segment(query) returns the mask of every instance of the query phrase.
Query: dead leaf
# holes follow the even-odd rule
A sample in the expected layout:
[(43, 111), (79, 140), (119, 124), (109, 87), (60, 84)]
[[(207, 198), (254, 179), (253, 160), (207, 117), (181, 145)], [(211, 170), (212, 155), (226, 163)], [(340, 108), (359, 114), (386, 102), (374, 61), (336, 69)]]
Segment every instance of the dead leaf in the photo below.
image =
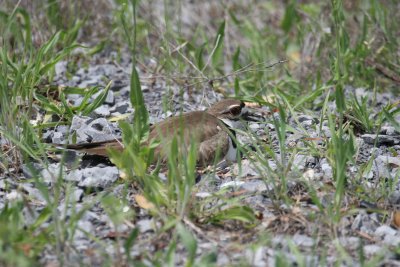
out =
[(395, 227), (400, 228), (400, 211), (398, 210), (397, 210), (393, 212), (392, 215), (392, 223)]
[(120, 115), (114, 116), (109, 119), (110, 122), (117, 122), (122, 120), (126, 120), (128, 118), (130, 114), (124, 114)]
[(276, 96), (272, 94), (268, 94), (270, 95), (264, 95), (262, 96), (263, 100), (267, 102), (272, 104), (276, 102)]
[(123, 233), (115, 231), (110, 231), (104, 236), (107, 238), (114, 239), (118, 237), (121, 237), (126, 238), (127, 236), (127, 234), (125, 233)]
[(258, 220), (262, 221), (264, 217), (263, 218), (263, 213), (259, 211), (255, 211), (254, 216), (255, 214), (255, 216)]
[(119, 175), (121, 179), (126, 180), (128, 177), (126, 173), (124, 171), (120, 170), (120, 175)]
[(155, 207), (154, 204), (148, 201), (143, 195), (138, 194), (134, 196), (134, 198), (138, 205), (140, 207), (147, 210), (156, 208)]
[(293, 207), (292, 209), (292, 213), (295, 214), (301, 214), (302, 212), (301, 208), (297, 207)]
[(32, 245), (27, 243), (23, 243), (25, 244), (21, 244), (20, 247), (23, 252), (26, 255), (24, 256), (29, 256), (30, 254), (31, 248), (32, 250)]
[(253, 108), (259, 108), (262, 106), (258, 103), (252, 102), (245, 102), (246, 107)]
[(301, 55), (299, 51), (297, 50), (295, 50), (288, 53), (289, 63), (289, 67), (290, 69), (294, 69), (301, 61)]

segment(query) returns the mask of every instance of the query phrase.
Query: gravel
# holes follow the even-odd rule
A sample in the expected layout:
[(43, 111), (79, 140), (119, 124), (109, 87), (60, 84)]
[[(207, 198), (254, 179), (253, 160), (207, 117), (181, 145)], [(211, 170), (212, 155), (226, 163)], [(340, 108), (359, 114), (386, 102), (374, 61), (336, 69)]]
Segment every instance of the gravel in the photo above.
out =
[[(316, 149), (327, 151), (325, 139), (331, 136), (327, 121), (318, 122), (319, 112), (315, 111), (316, 116), (300, 114), (296, 119), (290, 118), (289, 123), (294, 132), (287, 132), (285, 146), (287, 150), (283, 157), (278, 153), (271, 157), (267, 148), (279, 153), (280, 149), (275, 130), (276, 126), (270, 116), (263, 124), (249, 123), (249, 129), (261, 138), (266, 136), (269, 141), (260, 145), (257, 154), (261, 159), (255, 163), (251, 157), (242, 159), (241, 163), (229, 166), (209, 180), (204, 173), (202, 180), (196, 186), (194, 197), (200, 201), (211, 199), (218, 190), (225, 190), (230, 194), (247, 194), (242, 204), (249, 205), (259, 213), (260, 230), (252, 234), (250, 229), (229, 228), (228, 224), (218, 228), (207, 224), (193, 226), (200, 250), (205, 253), (216, 251), (216, 261), (219, 266), (230, 265), (238, 258), (253, 266), (273, 266), (280, 257), (288, 263), (297, 262), (296, 254), (290, 246), (297, 246), (307, 267), (322, 262), (314, 248), (330, 253), (325, 262), (329, 265), (335, 262), (335, 255), (342, 255), (334, 248), (340, 243), (348, 253), (358, 253), (361, 245), (366, 257), (382, 255), (384, 261), (392, 259), (393, 255), (388, 248), (398, 247), (400, 243), (400, 232), (390, 226), (380, 213), (354, 208), (355, 203), (349, 202), (345, 209), (352, 214), (337, 228), (338, 238), (326, 238), (330, 229), (318, 229), (319, 225), (324, 225), (324, 221), (315, 214), (321, 207), (305, 196), (306, 190), (302, 181), (306, 181), (312, 186), (311, 190), (322, 204), (322, 209), (333, 200), (334, 195), (326, 194), (320, 188), (335, 185), (331, 159), (328, 154), (321, 153), (322, 157), (315, 157), (303, 152), (312, 142)], [(46, 204), (46, 199), (32, 179), (39, 177), (39, 181), (50, 187), (54, 186), (61, 172), (64, 183), (70, 186), (70, 195), (68, 201), (62, 193), (57, 210), (66, 224), (80, 211), (83, 215), (78, 219), (71, 244), (78, 253), (70, 254), (72, 262), (97, 262), (96, 252), (91, 256), (85, 256), (84, 251), (99, 249), (98, 244), (91, 239), (92, 235), (102, 239), (103, 250), (113, 257), (117, 254), (114, 239), (117, 234), (126, 237), (134, 227), (138, 227), (142, 240), (154, 238), (161, 224), (145, 210), (135, 206), (136, 219), (117, 223), (111, 220), (106, 209), (97, 197), (107, 193), (124, 203), (132, 203), (133, 195), (138, 193), (134, 186), (127, 188), (119, 184), (121, 174), (116, 166), (93, 162), (85, 167), (82, 162), (63, 166), (59, 163), (51, 163), (46, 166), (38, 164), (23, 165), (18, 183), (10, 176), (0, 177), (0, 211), (8, 203), (18, 202), (26, 198), (36, 204), (31, 206), (33, 212), (25, 218), (28, 223), (33, 223)], [(72, 86), (84, 88), (95, 86), (104, 87), (106, 79), (112, 79), (113, 83), (104, 103), (88, 116), (74, 116), (70, 127), (63, 125), (43, 130), (43, 140), (59, 144), (75, 142), (80, 143), (104, 141), (120, 137), (121, 133), (117, 123), (109, 122), (110, 118), (126, 115), (128, 121), (132, 119), (133, 110), (129, 100), (129, 62), (123, 62), (121, 67), (109, 62), (93, 64), (78, 70), (71, 80), (65, 77), (67, 62), (58, 62), (55, 71), (55, 83), (60, 86)], [(400, 152), (400, 136), (396, 129), (389, 125), (383, 125), (379, 134), (364, 133), (356, 137), (357, 153), (354, 164), (347, 169), (348, 179), (346, 190), (357, 190), (357, 183), (376, 185), (390, 180), (393, 190), (382, 195), (382, 200), (398, 206), (400, 202), (400, 186), (398, 182), (400, 159), (396, 153)], [(152, 84), (143, 84), (143, 93), (152, 124), (181, 112), (204, 109), (211, 103), (221, 99), (223, 95), (207, 91), (188, 93), (174, 86), (165, 91), (165, 81), (157, 80)], [(239, 240), (244, 246), (264, 234), (268, 236), (268, 247), (255, 243), (242, 250), (230, 249), (231, 240)], [(272, 191), (299, 200), (289, 205), (271, 197)], [(151, 245), (137, 246), (132, 246), (132, 255), (152, 251)], [(84, 96), (70, 94), (67, 99), (73, 106), (80, 106)], [(49, 267), (56, 253), (50, 249), (43, 252), (43, 260)], [(283, 165), (291, 167), (285, 170), (287, 189), (283, 190), (279, 174)], [(371, 170), (357, 176), (362, 164), (372, 161)], [(347, 90), (355, 91), (358, 97), (369, 94), (366, 89), (348, 87)], [(378, 95), (377, 101), (383, 103), (392, 97), (386, 94)], [(123, 212), (118, 201), (113, 208), (118, 212)], [(321, 239), (316, 238), (315, 233), (327, 234)], [(206, 204), (211, 207), (218, 205), (221, 201)], [(165, 183), (167, 176), (163, 173), (159, 173)], [(94, 101), (100, 91), (89, 100)], [(244, 137), (239, 136), (239, 140), (249, 140)], [(332, 102), (329, 107), (334, 110)]]

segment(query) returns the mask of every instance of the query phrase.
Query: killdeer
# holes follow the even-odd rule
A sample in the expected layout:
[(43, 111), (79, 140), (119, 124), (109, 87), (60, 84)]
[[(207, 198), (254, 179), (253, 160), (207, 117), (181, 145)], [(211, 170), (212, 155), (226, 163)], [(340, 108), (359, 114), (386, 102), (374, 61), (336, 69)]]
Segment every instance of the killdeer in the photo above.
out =
[[(156, 140), (160, 141), (159, 145), (155, 148), (155, 157), (165, 162), (168, 154), (169, 145), (175, 135), (178, 139), (178, 143), (187, 151), (192, 141), (198, 142), (198, 165), (205, 166), (216, 163), (224, 159), (228, 162), (235, 162), (237, 154), (237, 146), (235, 138), (235, 128), (240, 128), (240, 124), (239, 119), (241, 118), (245, 104), (241, 100), (228, 99), (217, 102), (205, 111), (195, 111), (172, 117), (171, 117), (150, 127), (149, 140)], [(86, 152), (87, 154), (107, 156), (107, 148), (113, 148), (122, 151), (123, 145), (121, 140), (112, 140), (108, 141), (84, 144), (68, 145), (66, 149), (71, 149)]]

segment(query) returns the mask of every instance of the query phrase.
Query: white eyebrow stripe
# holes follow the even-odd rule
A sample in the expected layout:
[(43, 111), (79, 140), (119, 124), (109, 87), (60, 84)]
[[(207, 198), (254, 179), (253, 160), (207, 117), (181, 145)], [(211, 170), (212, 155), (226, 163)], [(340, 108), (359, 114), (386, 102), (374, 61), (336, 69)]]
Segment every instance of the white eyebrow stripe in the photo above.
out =
[(231, 109), (239, 107), (240, 108), (241, 108), (241, 113), (242, 111), (242, 110), (241, 106), (236, 104), (229, 106), (227, 109), (222, 112), (221, 113), (221, 114), (228, 113), (232, 110)]
[(232, 105), (227, 108), (230, 109), (237, 107), (241, 108), (241, 106), (236, 104)]

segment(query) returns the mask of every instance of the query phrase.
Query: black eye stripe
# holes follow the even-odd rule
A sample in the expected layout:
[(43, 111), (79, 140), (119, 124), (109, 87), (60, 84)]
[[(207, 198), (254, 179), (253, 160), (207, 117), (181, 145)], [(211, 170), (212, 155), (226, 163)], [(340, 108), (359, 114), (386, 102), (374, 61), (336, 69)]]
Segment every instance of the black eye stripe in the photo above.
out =
[(237, 107), (233, 107), (229, 109), (229, 112), (234, 115), (239, 115), (241, 112), (242, 108), (239, 106), (235, 106)]
[(231, 106), (227, 109), (219, 113), (222, 114), (226, 114), (239, 115), (241, 113), (242, 109), (242, 107), (238, 105), (233, 105)]

